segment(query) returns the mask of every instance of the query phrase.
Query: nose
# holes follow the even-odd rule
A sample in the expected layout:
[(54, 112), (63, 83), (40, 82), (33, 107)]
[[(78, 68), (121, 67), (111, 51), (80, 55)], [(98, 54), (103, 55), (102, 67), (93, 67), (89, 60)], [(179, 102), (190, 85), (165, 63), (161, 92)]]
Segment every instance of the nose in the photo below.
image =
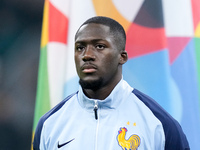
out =
[(95, 59), (94, 51), (92, 47), (93, 46), (87, 46), (82, 58), (83, 61), (94, 61)]

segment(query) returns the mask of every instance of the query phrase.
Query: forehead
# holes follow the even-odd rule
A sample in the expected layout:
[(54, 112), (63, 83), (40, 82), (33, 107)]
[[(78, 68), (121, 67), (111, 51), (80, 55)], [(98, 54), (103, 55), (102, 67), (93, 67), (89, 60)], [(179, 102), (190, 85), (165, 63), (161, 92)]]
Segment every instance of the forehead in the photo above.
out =
[(79, 31), (77, 33), (77, 35), (75, 41), (79, 41), (89, 39), (87, 40), (92, 39), (107, 39), (112, 37), (110, 33), (110, 27), (105, 25), (99, 24), (92, 23), (84, 25), (79, 29)]

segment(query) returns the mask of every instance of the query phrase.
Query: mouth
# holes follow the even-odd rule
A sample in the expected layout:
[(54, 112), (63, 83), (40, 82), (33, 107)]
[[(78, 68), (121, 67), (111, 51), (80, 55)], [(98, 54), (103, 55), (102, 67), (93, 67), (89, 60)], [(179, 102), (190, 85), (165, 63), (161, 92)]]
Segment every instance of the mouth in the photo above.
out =
[(84, 64), (81, 68), (82, 72), (87, 74), (96, 72), (97, 71), (97, 67), (95, 65), (86, 63), (87, 64)]

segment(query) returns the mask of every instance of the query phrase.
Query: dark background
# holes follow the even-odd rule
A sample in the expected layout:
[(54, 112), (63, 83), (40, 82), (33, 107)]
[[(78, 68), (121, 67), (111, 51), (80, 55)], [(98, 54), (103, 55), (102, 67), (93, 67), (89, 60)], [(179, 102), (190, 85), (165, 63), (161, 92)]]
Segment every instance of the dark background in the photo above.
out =
[(37, 79), (39, 58), (40, 49), (41, 29), (42, 25), (43, 9), (44, 0), (0, 0), (0, 150), (30, 150), (31, 146), (32, 130), (33, 124), (34, 112), (36, 93)]

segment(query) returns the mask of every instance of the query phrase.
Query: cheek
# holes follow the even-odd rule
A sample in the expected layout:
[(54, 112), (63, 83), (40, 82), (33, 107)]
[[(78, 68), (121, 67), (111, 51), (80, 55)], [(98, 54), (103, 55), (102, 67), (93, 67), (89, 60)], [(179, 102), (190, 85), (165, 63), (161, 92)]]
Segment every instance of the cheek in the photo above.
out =
[(110, 65), (110, 67), (114, 67), (118, 66), (119, 62), (119, 58), (117, 54), (115, 55), (109, 55), (109, 56), (104, 59), (106, 59), (105, 62), (107, 62), (108, 65)]
[(80, 66), (80, 58), (79, 57), (75, 55), (74, 58), (76, 69), (78, 73)]
[(109, 72), (117, 69), (119, 64), (118, 56), (115, 56), (111, 55), (101, 60), (102, 63), (105, 71), (109, 71)]
[(79, 65), (81, 57), (79, 56), (81, 55), (75, 54), (74, 56), (75, 64), (78, 65)]

